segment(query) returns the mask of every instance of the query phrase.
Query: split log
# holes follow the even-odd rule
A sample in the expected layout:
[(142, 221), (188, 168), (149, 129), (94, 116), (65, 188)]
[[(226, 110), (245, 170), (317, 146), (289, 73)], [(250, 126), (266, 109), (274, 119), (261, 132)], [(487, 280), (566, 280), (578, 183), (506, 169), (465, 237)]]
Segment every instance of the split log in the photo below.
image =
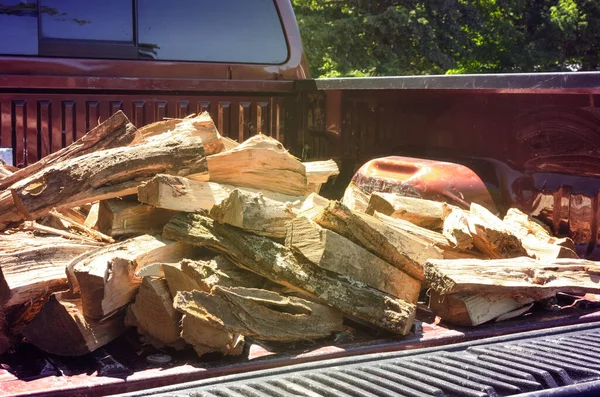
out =
[(330, 177), (339, 175), (339, 169), (335, 161), (331, 160), (324, 161), (304, 162), (308, 187), (308, 191), (317, 193), (320, 191), (322, 184), (327, 183)]
[(286, 297), (271, 291), (257, 289), (237, 288), (224, 288), (217, 285), (210, 294), (199, 291), (181, 292), (177, 294), (173, 303), (176, 308), (188, 316), (192, 316), (213, 326), (229, 333), (235, 333), (261, 340), (288, 342), (323, 338), (343, 329), (342, 322), (343, 318), (341, 312), (333, 308), (295, 297)]
[(449, 242), (447, 238), (442, 234), (416, 225), (403, 219), (393, 218), (375, 211), (373, 217), (389, 226), (398, 230), (403, 231), (415, 237), (443, 250), (450, 250), (454, 249), (453, 244)]
[(255, 135), (238, 146), (225, 152), (207, 157), (209, 180), (213, 182), (256, 188), (292, 195), (307, 195), (307, 184), (305, 166), (286, 150), (281, 143), (270, 137), (263, 135)]
[(173, 308), (173, 300), (165, 279), (150, 277), (144, 277), (140, 286), (134, 302), (128, 307), (124, 325), (136, 327), (139, 334), (143, 336), (144, 342), (159, 348), (166, 346), (177, 348), (184, 348), (184, 343), (180, 336), (181, 330), (180, 324), (181, 318), (181, 314)]
[[(218, 328), (197, 317), (193, 314), (184, 314), (182, 317), (181, 326), (182, 330), (181, 335), (182, 339), (193, 347), (197, 355), (201, 357), (206, 354), (216, 352), (226, 355), (234, 356), (243, 354), (245, 339), (243, 335), (239, 334), (234, 334), (227, 332), (221, 328)], [(190, 294), (190, 292), (180, 292), (175, 297), (175, 301), (178, 301), (180, 294)]]
[(303, 216), (290, 221), (287, 225), (286, 246), (297, 251), (314, 264), (322, 268), (351, 278), (405, 301), (416, 304), (420, 292), (421, 286), (419, 281), (386, 262), (355, 243), (330, 230), (323, 228)]
[(225, 254), (237, 265), (254, 272), (272, 281), (323, 301), (339, 309), (346, 315), (392, 332), (403, 335), (409, 332), (415, 313), (415, 305), (400, 300), (355, 281), (320, 268), (306, 260), (295, 256), (289, 249), (267, 238), (246, 233), (227, 225), (221, 225), (209, 218), (198, 214), (181, 214), (173, 218), (165, 227), (163, 231), (164, 238), (178, 240), (214, 250)]
[(158, 262), (178, 262), (185, 257), (195, 253), (194, 248), (185, 244), (169, 242), (149, 235), (144, 235), (100, 249), (75, 263), (70, 264), (67, 271), (68, 275), (74, 275), (70, 277), (72, 293), (81, 293), (84, 314), (88, 317), (94, 319), (100, 319), (114, 312), (132, 301), (142, 279), (135, 276), (137, 270), (151, 263)]
[(313, 218), (316, 223), (325, 228), (333, 231), (366, 249), (373, 254), (418, 280), (424, 280), (423, 265), (430, 258), (442, 258), (441, 254), (431, 244), (410, 235), (400, 230), (395, 229), (368, 215), (352, 211), (341, 203), (332, 201), (326, 209)]
[(572, 239), (559, 239), (553, 236), (540, 224), (536, 222), (526, 214), (515, 208), (510, 208), (502, 221), (510, 231), (518, 237), (529, 255), (537, 259), (544, 260), (553, 260), (559, 258), (570, 258), (577, 259), (578, 255), (576, 254), (574, 245)]
[[(123, 196), (136, 193), (138, 187), (144, 180), (157, 173), (190, 174), (206, 170), (201, 133), (194, 131), (182, 131), (178, 134), (162, 134), (147, 138), (141, 144), (125, 147), (119, 147), (91, 153), (44, 168), (37, 173), (12, 185), (10, 189), (19, 212), (24, 218), (35, 219), (44, 215), (54, 207), (58, 210), (94, 201)], [(5, 223), (6, 218), (0, 213), (0, 222)]]
[(88, 318), (83, 315), (81, 299), (66, 300), (53, 295), (28, 325), (21, 331), (27, 342), (46, 352), (63, 356), (80, 356), (91, 352), (107, 344), (123, 333), (125, 329), (122, 315), (117, 315), (101, 321), (95, 321)]
[(76, 219), (71, 216), (66, 216), (66, 215), (55, 210), (50, 210), (48, 215), (61, 221), (66, 226), (67, 230), (81, 234), (100, 242), (115, 243), (114, 239), (98, 231), (88, 227), (83, 223), (81, 223)]
[(133, 143), (138, 144), (151, 139), (160, 135), (178, 136), (178, 135), (199, 137), (203, 144), (204, 155), (208, 156), (216, 154), (225, 150), (224, 142), (208, 112), (204, 112), (193, 117), (181, 119), (172, 119), (164, 120), (149, 124), (142, 127), (138, 130), (137, 137)]
[(309, 219), (315, 218), (323, 209), (329, 205), (330, 200), (323, 197), (316, 193), (311, 193), (304, 201), (298, 212), (297, 216), (303, 216)]
[(224, 150), (222, 151), (230, 150), (240, 145), (238, 142), (228, 137), (223, 136), (221, 139), (224, 145)]
[(467, 218), (470, 232), (473, 237), (474, 247), (491, 259), (514, 258), (528, 255), (519, 238), (509, 231), (504, 223), (487, 209), (475, 203), (471, 203), (470, 212)]
[(94, 246), (83, 244), (77, 244), (61, 239), (37, 237), (41, 241), (48, 241), (43, 245), (26, 247), (7, 253), (0, 254), (0, 267), (1, 271), (0, 290), (0, 300), (4, 308), (20, 305), (25, 303), (39, 300), (50, 295), (54, 292), (68, 290), (69, 286), (66, 277), (65, 268), (71, 260), (86, 252), (96, 250)]
[(37, 235), (50, 235), (59, 236), (77, 243), (83, 243), (89, 245), (100, 246), (104, 246), (108, 243), (98, 241), (97, 239), (79, 234), (75, 234), (65, 230), (58, 229), (48, 226), (41, 225), (34, 221), (26, 221), (19, 226), (19, 230), (28, 231), (34, 232)]
[(84, 223), (86, 227), (93, 228), (97, 228), (98, 217), (99, 209), (99, 202), (96, 202), (92, 204), (90, 209), (87, 215)]
[(362, 212), (362, 213), (366, 212), (370, 198), (370, 195), (365, 193), (357, 186), (351, 182), (348, 186), (345, 191), (341, 202), (352, 211)]
[(452, 324), (464, 326), (476, 326), (495, 319), (506, 314), (514, 311), (533, 301), (531, 298), (484, 294), (462, 294), (440, 295), (436, 292), (432, 290), (430, 298), (430, 308), (434, 314), (441, 317), (443, 321)]
[(106, 120), (88, 132), (72, 144), (58, 151), (53, 153), (30, 165), (17, 171), (9, 177), (0, 181), (0, 191), (6, 189), (15, 183), (31, 176), (43, 169), (59, 163), (65, 161), (86, 155), (93, 152), (129, 145), (135, 139), (137, 129), (130, 122), (123, 112), (119, 110)]
[(149, 233), (160, 232), (162, 228), (175, 213), (172, 211), (137, 202), (119, 199), (102, 200), (99, 207), (97, 227), (103, 233), (115, 237), (138, 235)]
[(463, 249), (469, 249), (473, 247), (473, 237), (469, 229), (468, 218), (467, 214), (462, 209), (456, 208), (445, 218), (443, 226), (443, 234), (456, 248)]
[(15, 172), (18, 171), (18, 168), (13, 166), (6, 163), (1, 159), (0, 160), (0, 182), (1, 182), (10, 176)]
[(449, 215), (452, 210), (452, 206), (446, 203), (403, 196), (392, 193), (383, 193), (375, 192), (371, 194), (366, 212), (368, 215), (373, 215), (375, 211), (391, 217), (405, 220), (421, 227), (433, 230), (442, 230), (445, 218)]
[[(274, 238), (284, 238), (286, 234), (286, 222), (294, 219), (296, 215), (292, 203), (272, 200), (266, 197), (261, 193), (255, 193), (245, 192), (239, 189), (234, 189), (227, 198), (219, 204), (214, 206), (210, 212), (211, 217), (220, 223), (225, 223), (245, 230), (256, 234)], [(294, 202), (302, 202), (300, 198)]]
[(441, 294), (453, 294), (460, 293), (513, 296), (523, 296), (538, 300), (553, 296), (558, 292), (579, 293), (600, 293), (600, 263), (578, 259), (557, 259), (551, 262), (542, 262), (526, 257), (519, 258), (491, 260), (432, 260), (426, 264), (425, 275), (430, 287)]

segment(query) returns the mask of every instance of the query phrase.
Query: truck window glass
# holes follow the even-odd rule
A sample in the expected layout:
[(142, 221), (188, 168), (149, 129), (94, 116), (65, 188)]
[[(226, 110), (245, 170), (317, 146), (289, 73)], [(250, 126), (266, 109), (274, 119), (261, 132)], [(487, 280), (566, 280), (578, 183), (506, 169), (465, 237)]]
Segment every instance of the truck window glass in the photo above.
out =
[(0, 54), (17, 55), (38, 55), (37, 1), (9, 0), (0, 0), (0, 38)]
[(166, 60), (260, 63), (276, 64), (283, 63), (287, 58), (287, 45), (277, 11), (273, 0), (178, 0), (178, 7), (167, 7), (163, 0), (138, 0), (138, 33), (140, 53), (155, 59)]
[(100, 2), (95, 2), (76, 0), (40, 0), (41, 26), (42, 39), (92, 40), (133, 42), (133, 7), (131, 1), (115, 0), (104, 0)]

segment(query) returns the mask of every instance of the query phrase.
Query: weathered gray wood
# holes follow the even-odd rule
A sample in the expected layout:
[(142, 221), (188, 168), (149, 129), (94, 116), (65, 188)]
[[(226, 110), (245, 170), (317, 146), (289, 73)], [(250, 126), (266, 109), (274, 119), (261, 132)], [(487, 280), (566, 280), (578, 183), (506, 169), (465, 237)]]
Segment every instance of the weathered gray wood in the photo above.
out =
[(473, 294), (490, 294), (510, 296), (526, 296), (537, 300), (553, 296), (559, 292), (582, 293), (600, 293), (600, 263), (578, 259), (557, 259), (551, 262), (543, 262), (525, 257), (510, 259), (484, 260), (463, 259), (455, 260), (433, 260), (426, 263), (425, 274), (431, 288), (442, 294), (468, 293)]
[[(293, 203), (273, 200), (266, 197), (261, 193), (253, 193), (244, 191), (240, 189), (234, 189), (226, 199), (211, 209), (210, 214), (212, 218), (221, 223), (225, 223), (245, 230), (256, 234), (274, 238), (284, 238), (286, 234), (286, 223), (296, 217), (296, 211)], [(299, 203), (302, 202), (303, 197), (299, 197), (295, 202)]]
[(179, 310), (186, 315), (195, 317), (217, 328), (222, 329), (229, 333), (235, 333), (261, 340), (282, 341), (287, 342), (323, 338), (328, 336), (332, 333), (343, 329), (343, 317), (340, 311), (333, 308), (296, 297), (286, 297), (274, 292), (259, 289), (235, 288), (224, 288), (217, 285), (210, 294), (200, 291), (180, 292), (176, 295), (173, 305)]
[(363, 284), (322, 269), (305, 260), (295, 257), (289, 249), (267, 238), (246, 233), (227, 225), (222, 225), (205, 216), (197, 214), (182, 214), (173, 218), (165, 227), (163, 233), (164, 238), (178, 240), (224, 253), (237, 265), (252, 271), (275, 282), (319, 299), (339, 309), (347, 316), (370, 323), (375, 326), (400, 334), (408, 333), (414, 319), (415, 306), (369, 287)]

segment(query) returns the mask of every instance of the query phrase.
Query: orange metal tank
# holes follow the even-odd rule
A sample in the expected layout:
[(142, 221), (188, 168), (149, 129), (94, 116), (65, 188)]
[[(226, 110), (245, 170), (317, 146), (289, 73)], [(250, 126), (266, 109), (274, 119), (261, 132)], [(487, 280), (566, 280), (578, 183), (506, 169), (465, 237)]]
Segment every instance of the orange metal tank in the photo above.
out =
[(466, 166), (453, 163), (406, 157), (392, 156), (372, 160), (363, 165), (353, 176), (352, 183), (367, 195), (376, 192), (396, 193), (407, 196), (437, 201), (444, 201), (468, 209), (471, 202), (475, 202), (487, 208), (494, 213), (499, 213), (485, 185), (475, 172)]

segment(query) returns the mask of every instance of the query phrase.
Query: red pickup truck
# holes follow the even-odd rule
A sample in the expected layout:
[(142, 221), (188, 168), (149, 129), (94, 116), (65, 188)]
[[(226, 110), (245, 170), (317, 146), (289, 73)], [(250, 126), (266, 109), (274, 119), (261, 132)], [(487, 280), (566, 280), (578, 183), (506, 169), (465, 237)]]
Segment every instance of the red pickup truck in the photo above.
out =
[[(17, 167), (23, 167), (69, 144), (120, 108), (137, 127), (165, 118), (208, 110), (222, 134), (240, 141), (259, 133), (274, 136), (302, 160), (336, 159), (342, 172), (325, 194), (338, 199), (358, 167), (375, 156), (398, 155), (455, 162), (472, 168), (485, 184), (500, 211), (513, 205), (547, 223), (556, 234), (572, 237), (581, 257), (600, 260), (600, 72), (576, 73), (309, 79), (299, 32), (289, 0), (177, 1), (167, 7), (155, 0), (109, 0), (99, 3), (53, 0), (4, 0), (0, 5), (0, 143)], [(561, 295), (557, 311), (538, 308), (525, 317), (469, 329), (436, 324), (424, 307), (420, 312), (420, 320), (410, 336), (395, 339), (368, 331), (340, 334), (325, 343), (286, 345), (251, 343), (243, 358), (196, 358), (193, 354), (169, 352), (169, 361), (151, 360), (159, 352), (139, 344), (134, 332), (87, 356), (78, 358), (51, 357), (25, 344), (18, 350), (0, 357), (0, 395), (100, 395), (131, 392), (135, 395), (289, 396), (296, 395), (368, 396), (373, 395), (581, 395), (600, 390), (600, 314), (593, 301)]]

